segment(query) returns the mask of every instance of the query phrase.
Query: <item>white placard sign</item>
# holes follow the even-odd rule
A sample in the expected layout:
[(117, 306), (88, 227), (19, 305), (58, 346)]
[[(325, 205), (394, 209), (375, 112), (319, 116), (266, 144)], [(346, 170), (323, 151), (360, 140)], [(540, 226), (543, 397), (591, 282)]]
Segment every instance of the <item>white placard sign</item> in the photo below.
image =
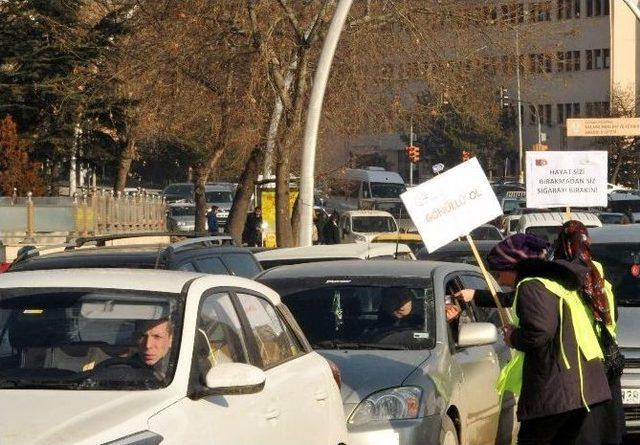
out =
[(502, 209), (489, 183), (485, 174), (475, 157), (417, 186), (400, 195), (412, 220), (419, 232), (429, 252), (432, 252), (461, 236), (467, 235), (475, 228), (502, 215)]
[(606, 151), (559, 151), (533, 152), (529, 151), (526, 155), (526, 194), (527, 208), (581, 207), (607, 207), (607, 165), (608, 159)]

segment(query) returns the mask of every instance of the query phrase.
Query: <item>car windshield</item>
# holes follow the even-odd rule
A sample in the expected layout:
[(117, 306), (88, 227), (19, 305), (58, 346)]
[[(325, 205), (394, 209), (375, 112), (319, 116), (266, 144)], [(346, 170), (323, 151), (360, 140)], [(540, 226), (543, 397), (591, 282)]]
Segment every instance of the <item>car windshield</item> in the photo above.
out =
[(211, 203), (231, 203), (233, 200), (233, 196), (231, 192), (225, 191), (205, 191), (206, 202)]
[(471, 235), (475, 240), (502, 240), (503, 238), (499, 230), (494, 227), (490, 227), (482, 226), (472, 230)]
[(558, 236), (560, 231), (560, 226), (534, 226), (526, 228), (525, 233), (533, 235), (546, 240), (547, 241), (552, 244), (554, 243)]
[(361, 217), (352, 217), (352, 229), (354, 232), (367, 233), (374, 233), (395, 232), (398, 230), (394, 220), (387, 216), (361, 216)]
[(522, 207), (525, 205), (525, 200), (519, 199), (505, 199), (503, 202), (503, 210), (505, 214), (509, 214)]
[(195, 216), (195, 206), (176, 206), (174, 207), (170, 207), (169, 210), (171, 215), (174, 216)]
[(635, 213), (640, 212), (640, 199), (622, 199), (618, 200), (613, 200), (609, 201), (609, 206), (613, 212), (628, 213), (630, 212)]
[(190, 185), (170, 185), (165, 189), (164, 193), (167, 194), (188, 197), (193, 193), (193, 187)]
[(400, 194), (404, 193), (406, 191), (406, 187), (404, 184), (396, 183), (381, 183), (374, 182), (370, 183), (371, 189), (371, 193), (373, 198), (399, 198)]
[(600, 214), (599, 217), (600, 221), (604, 224), (621, 224), (623, 221), (624, 214)]
[(592, 244), (591, 249), (594, 258), (602, 264), (605, 272), (605, 278), (612, 283), (614, 292), (618, 305), (623, 306), (640, 306), (640, 277), (633, 276), (632, 269), (633, 264), (640, 264), (640, 243), (604, 243), (600, 244)]
[(283, 296), (283, 300), (293, 313), (313, 347), (319, 349), (424, 349), (432, 347), (435, 334), (435, 327), (433, 323), (433, 296), (431, 288), (384, 287), (380, 286), (328, 286), (306, 290)]
[(103, 290), (35, 290), (13, 289), (0, 291), (0, 388), (32, 388), (88, 390), (143, 390), (164, 387), (171, 382), (177, 361), (181, 314), (176, 295), (169, 294)]

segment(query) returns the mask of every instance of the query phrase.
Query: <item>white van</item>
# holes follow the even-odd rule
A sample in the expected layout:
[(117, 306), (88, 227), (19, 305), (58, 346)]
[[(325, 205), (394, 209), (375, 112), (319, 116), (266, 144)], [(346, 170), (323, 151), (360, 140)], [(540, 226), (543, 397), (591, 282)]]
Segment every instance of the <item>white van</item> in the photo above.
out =
[(343, 243), (371, 243), (376, 236), (385, 233), (399, 233), (398, 225), (394, 217), (388, 212), (376, 210), (355, 210), (346, 212), (340, 216), (339, 226), (341, 234), (341, 239)]
[(386, 210), (398, 217), (394, 212), (400, 212), (402, 204), (399, 196), (406, 191), (406, 186), (401, 176), (396, 172), (388, 171), (380, 167), (368, 167), (364, 169), (348, 169), (333, 180), (333, 184), (329, 204), (339, 212), (360, 209), (373, 209)]
[[(522, 215), (518, 221), (518, 233), (525, 233), (535, 235), (552, 243), (555, 241), (559, 233), (559, 229), (567, 220), (567, 214), (563, 212), (547, 212), (543, 213), (534, 213)], [(583, 212), (570, 213), (570, 219), (580, 221), (588, 228), (601, 227), (602, 223), (595, 214)]]

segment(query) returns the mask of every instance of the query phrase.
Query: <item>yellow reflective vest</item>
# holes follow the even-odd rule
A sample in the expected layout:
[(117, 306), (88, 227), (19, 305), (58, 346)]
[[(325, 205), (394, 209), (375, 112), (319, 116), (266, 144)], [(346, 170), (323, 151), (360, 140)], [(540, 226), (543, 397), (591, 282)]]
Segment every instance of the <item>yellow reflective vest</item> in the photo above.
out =
[[(518, 284), (512, 308), (512, 318), (516, 327), (520, 324), (515, 310), (520, 288), (525, 283), (536, 280), (543, 284), (548, 291), (555, 295), (561, 300), (559, 306), (560, 330), (560, 346), (562, 358), (566, 368), (570, 370), (570, 365), (564, 351), (563, 312), (566, 304), (570, 311), (574, 333), (578, 347), (577, 351), (588, 361), (598, 358), (603, 359), (603, 354), (593, 326), (593, 318), (590, 311), (585, 306), (577, 291), (568, 290), (559, 284), (547, 279), (539, 278), (528, 278), (523, 280)], [(496, 386), (499, 394), (503, 395), (505, 391), (511, 392), (515, 395), (519, 395), (522, 387), (523, 369), (525, 354), (521, 351), (514, 351), (513, 357), (502, 369)], [(584, 386), (581, 360), (579, 356), (577, 361), (579, 368), (579, 382), (584, 406), (589, 408), (584, 396)]]

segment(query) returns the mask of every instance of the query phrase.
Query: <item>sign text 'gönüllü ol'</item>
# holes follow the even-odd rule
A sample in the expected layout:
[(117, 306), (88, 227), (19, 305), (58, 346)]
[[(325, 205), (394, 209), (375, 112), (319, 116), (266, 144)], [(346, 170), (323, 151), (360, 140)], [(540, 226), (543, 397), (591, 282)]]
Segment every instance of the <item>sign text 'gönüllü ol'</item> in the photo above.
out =
[(469, 234), (473, 229), (494, 219), (502, 214), (502, 209), (492, 189), (482, 168), (475, 157), (405, 192), (401, 197), (412, 220), (424, 241), (426, 249), (431, 252), (460, 237)]

